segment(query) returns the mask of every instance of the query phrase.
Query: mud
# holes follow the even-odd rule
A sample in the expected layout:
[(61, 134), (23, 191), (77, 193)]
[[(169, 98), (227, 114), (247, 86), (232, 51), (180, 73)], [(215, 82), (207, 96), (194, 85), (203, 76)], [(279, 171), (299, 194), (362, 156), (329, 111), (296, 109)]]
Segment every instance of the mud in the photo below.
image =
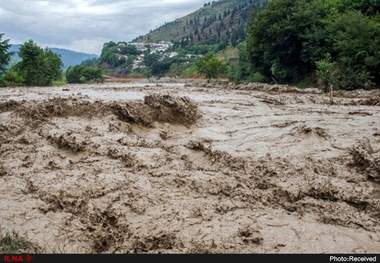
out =
[(27, 234), (34, 250), (43, 253), (315, 253), (380, 253), (380, 116), (379, 91), (336, 92), (331, 106), (330, 96), (314, 89), (299, 90), (293, 87), (253, 83), (236, 85), (226, 83), (211, 84), (201, 81), (177, 81), (158, 83), (140, 80), (120, 83), (115, 82), (93, 85), (71, 85), (55, 87), (0, 88), (0, 227)]

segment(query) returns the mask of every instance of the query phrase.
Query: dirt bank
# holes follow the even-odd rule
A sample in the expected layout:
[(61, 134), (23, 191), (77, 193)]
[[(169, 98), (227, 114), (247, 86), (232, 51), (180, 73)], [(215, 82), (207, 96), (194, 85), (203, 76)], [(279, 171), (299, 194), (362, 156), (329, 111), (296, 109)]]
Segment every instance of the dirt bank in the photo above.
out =
[(71, 85), (56, 87), (0, 88), (0, 227), (26, 233), (39, 252), (90, 253), (380, 253), (380, 97), (378, 91), (339, 92), (334, 98), (334, 104), (330, 106), (330, 97), (315, 90), (301, 91), (291, 87), (248, 84), (238, 86), (230, 84), (211, 85), (201, 81), (162, 83), (145, 81), (91, 85)]

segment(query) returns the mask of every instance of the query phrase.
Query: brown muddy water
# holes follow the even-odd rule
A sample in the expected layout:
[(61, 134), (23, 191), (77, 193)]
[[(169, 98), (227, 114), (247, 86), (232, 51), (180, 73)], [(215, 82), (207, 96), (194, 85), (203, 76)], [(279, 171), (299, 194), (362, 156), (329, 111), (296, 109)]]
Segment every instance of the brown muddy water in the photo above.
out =
[(380, 92), (361, 91), (336, 93), (332, 106), (329, 96), (312, 89), (301, 91), (291, 87), (259, 85), (211, 85), (198, 81), (171, 83), (140, 82), (111, 83), (92, 85), (71, 85), (55, 87), (0, 88), (0, 228), (26, 233), (38, 253), (330, 253), (380, 253)]

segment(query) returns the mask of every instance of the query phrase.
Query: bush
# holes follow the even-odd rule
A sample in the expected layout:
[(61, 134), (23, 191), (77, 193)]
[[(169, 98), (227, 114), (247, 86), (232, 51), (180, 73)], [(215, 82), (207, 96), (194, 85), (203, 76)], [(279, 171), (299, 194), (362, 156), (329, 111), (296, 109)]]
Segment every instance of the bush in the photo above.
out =
[(7, 71), (3, 77), (1, 78), (0, 79), (0, 85), (1, 87), (12, 86), (20, 86), (24, 85), (24, 78), (14, 71)]
[(97, 69), (90, 67), (79, 65), (73, 67), (69, 67), (66, 72), (66, 78), (68, 83), (90, 83), (92, 82), (101, 83), (105, 80), (104, 79), (103, 73), (101, 69)]
[(248, 77), (248, 81), (251, 82), (265, 82), (266, 80), (266, 78), (261, 74), (257, 72), (254, 73), (253, 73)]
[(223, 75), (226, 74), (227, 70), (227, 66), (225, 62), (220, 60), (215, 56), (213, 52), (208, 52), (204, 58), (200, 59), (196, 62), (196, 66), (198, 74), (201, 75), (205, 76), (208, 80), (209, 81), (213, 78), (218, 78)]
[(335, 78), (336, 72), (336, 68), (335, 63), (331, 61), (331, 55), (328, 53), (325, 57), (325, 58), (320, 60), (316, 62), (316, 74), (318, 78), (318, 82), (322, 87), (323, 91), (326, 92), (329, 90), (329, 86), (332, 85), (336, 84), (336, 80)]

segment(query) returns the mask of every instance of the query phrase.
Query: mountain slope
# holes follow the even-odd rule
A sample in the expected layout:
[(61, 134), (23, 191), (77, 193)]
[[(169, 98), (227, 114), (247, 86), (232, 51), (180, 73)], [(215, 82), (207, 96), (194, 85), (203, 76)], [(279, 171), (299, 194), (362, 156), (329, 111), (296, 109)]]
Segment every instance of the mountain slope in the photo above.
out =
[[(98, 58), (98, 55), (78, 52), (73, 51), (65, 49), (55, 48), (48, 48), (50, 49), (55, 53), (60, 55), (61, 59), (64, 64), (63, 70), (64, 72), (66, 71), (68, 67), (77, 65), (84, 61), (85, 60), (94, 58)], [(15, 61), (19, 61), (21, 59), (20, 58), (17, 54), (21, 45), (19, 44), (15, 44), (10, 47), (9, 51), (11, 52), (15, 52), (11, 59), (11, 63)]]
[[(216, 53), (218, 57), (232, 63), (237, 61), (239, 51), (237, 47), (239, 43), (244, 42), (247, 36), (246, 28), (251, 18), (253, 10), (260, 10), (265, 8), (270, 0), (221, 0), (206, 4), (201, 8), (194, 12), (172, 22), (168, 23), (145, 35), (139, 37), (132, 41), (134, 44), (130, 45), (125, 42), (121, 42), (117, 43), (112, 41), (104, 44), (100, 58), (96, 61), (94, 65), (103, 69), (108, 75), (117, 76), (164, 76), (167, 74), (171, 76), (188, 76), (193, 74), (196, 70), (195, 63), (198, 58), (206, 54), (210, 51)], [(168, 41), (173, 43), (168, 49), (157, 51), (154, 47), (161, 41)], [(129, 46), (143, 46), (134, 52), (128, 53), (131, 49), (123, 50)], [(143, 45), (134, 45), (136, 42)]]
[(136, 38), (133, 42), (157, 42), (162, 40), (185, 43), (186, 44), (214, 44), (222, 41), (229, 42), (233, 45), (245, 39), (246, 33), (246, 26), (251, 16), (251, 11), (263, 8), (267, 5), (268, 0), (220, 0), (205, 5), (197, 11), (169, 23), (163, 25), (143, 36)]

